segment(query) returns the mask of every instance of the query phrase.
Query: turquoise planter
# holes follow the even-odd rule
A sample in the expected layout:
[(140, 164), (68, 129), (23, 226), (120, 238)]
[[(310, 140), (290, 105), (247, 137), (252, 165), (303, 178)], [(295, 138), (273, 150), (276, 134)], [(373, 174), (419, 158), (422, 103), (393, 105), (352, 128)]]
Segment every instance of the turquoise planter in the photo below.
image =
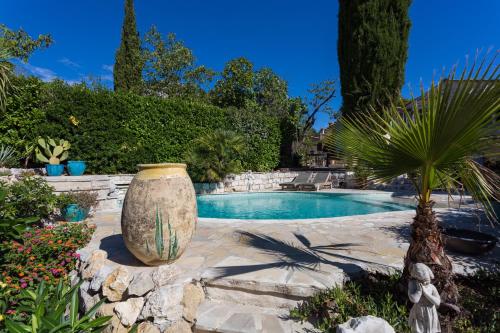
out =
[(86, 167), (86, 163), (83, 161), (68, 161), (67, 166), (68, 171), (71, 176), (80, 176), (84, 174)]
[(64, 165), (60, 164), (46, 164), (46, 169), (48, 177), (49, 176), (61, 176), (64, 170)]
[(62, 215), (65, 221), (70, 222), (78, 222), (82, 221), (87, 217), (89, 212), (88, 209), (84, 209), (79, 207), (79, 205), (75, 204), (69, 204), (62, 209)]

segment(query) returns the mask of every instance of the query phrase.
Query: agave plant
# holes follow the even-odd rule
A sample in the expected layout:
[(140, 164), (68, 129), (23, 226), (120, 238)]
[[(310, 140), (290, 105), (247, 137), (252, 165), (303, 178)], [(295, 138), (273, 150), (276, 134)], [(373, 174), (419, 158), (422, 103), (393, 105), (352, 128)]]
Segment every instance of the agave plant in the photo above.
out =
[(227, 174), (241, 171), (242, 167), (239, 158), (245, 147), (244, 139), (233, 132), (224, 130), (218, 130), (204, 135), (193, 141), (191, 149), (187, 153), (186, 161), (197, 180), (210, 182), (222, 180)]
[(69, 142), (65, 140), (61, 139), (57, 142), (53, 139), (49, 138), (46, 139), (40, 138), (37, 140), (39, 147), (36, 147), (35, 152), (38, 161), (51, 164), (60, 164), (60, 162), (66, 160), (68, 156), (68, 151), (71, 146)]
[(0, 148), (0, 167), (5, 167), (12, 163), (16, 158), (16, 151), (10, 146), (6, 146), (2, 145)]
[(491, 201), (499, 201), (500, 177), (475, 161), (477, 157), (498, 154), (499, 134), (498, 118), (500, 107), (500, 92), (499, 67), (494, 56), (474, 63), (460, 72), (454, 67), (446, 78), (432, 83), (428, 91), (421, 90), (421, 96), (408, 106), (401, 100), (378, 112), (372, 109), (363, 114), (341, 119), (336, 128), (327, 139), (327, 146), (345, 158), (370, 169), (371, 173), (370, 179), (377, 181), (387, 181), (403, 174), (411, 175), (417, 193), (418, 203), (412, 229), (411, 243), (405, 259), (404, 277), (408, 276), (408, 268), (415, 262), (425, 263), (433, 270), (437, 286), (446, 305), (456, 303), (458, 295), (453, 279), (451, 262), (444, 252), (443, 241), (433, 207), (431, 194), (435, 189), (444, 188), (451, 192), (463, 187), (482, 205), (490, 219), (496, 220)]

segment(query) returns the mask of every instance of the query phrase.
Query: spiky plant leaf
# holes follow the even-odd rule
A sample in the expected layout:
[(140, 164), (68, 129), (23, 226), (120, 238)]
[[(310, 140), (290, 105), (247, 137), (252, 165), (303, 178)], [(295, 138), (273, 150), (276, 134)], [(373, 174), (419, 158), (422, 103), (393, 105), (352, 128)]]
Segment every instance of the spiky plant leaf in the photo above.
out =
[(484, 168), (479, 169), (473, 161), (478, 156), (498, 156), (499, 138), (498, 112), (500, 108), (500, 93), (499, 66), (496, 53), (493, 57), (474, 62), (470, 68), (465, 68), (460, 74), (454, 68), (446, 78), (432, 84), (426, 93), (422, 86), (419, 100), (414, 99), (409, 107), (401, 100), (382, 110), (368, 110), (363, 114), (341, 119), (326, 140), (326, 145), (342, 157), (370, 169), (372, 173), (370, 179), (378, 181), (387, 181), (402, 174), (417, 174), (415, 184), (420, 202), (429, 202), (432, 191), (437, 188), (443, 187), (451, 190), (462, 185), (480, 202), (484, 204), (487, 211), (492, 217), (491, 200), (498, 200), (498, 177), (491, 177), (491, 173)]
[(159, 255), (160, 259), (163, 258), (164, 247), (163, 230), (163, 226), (161, 213), (159, 210), (158, 204), (156, 207), (155, 229), (155, 241), (157, 253)]

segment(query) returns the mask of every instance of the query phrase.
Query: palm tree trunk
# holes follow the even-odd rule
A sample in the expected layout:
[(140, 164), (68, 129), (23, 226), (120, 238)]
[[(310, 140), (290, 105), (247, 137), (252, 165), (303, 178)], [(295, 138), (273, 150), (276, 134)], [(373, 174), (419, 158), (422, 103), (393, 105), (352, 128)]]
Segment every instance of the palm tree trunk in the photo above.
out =
[(405, 258), (405, 265), (402, 278), (405, 282), (409, 276), (410, 268), (413, 263), (423, 263), (430, 267), (434, 274), (433, 283), (440, 293), (443, 306), (457, 311), (457, 307), (452, 305), (457, 303), (458, 297), (458, 292), (454, 281), (451, 261), (444, 252), (444, 246), (441, 234), (433, 208), (434, 202), (420, 202), (412, 226), (411, 243)]

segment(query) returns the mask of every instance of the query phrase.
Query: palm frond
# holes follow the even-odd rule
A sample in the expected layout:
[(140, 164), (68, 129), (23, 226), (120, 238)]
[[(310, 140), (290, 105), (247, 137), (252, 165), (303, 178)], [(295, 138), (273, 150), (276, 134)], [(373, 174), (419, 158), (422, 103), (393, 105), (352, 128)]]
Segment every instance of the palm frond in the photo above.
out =
[[(427, 92), (422, 85), (420, 98), (412, 100), (408, 106), (400, 101), (395, 101), (385, 108), (380, 110), (370, 109), (363, 113), (347, 118), (343, 116), (325, 141), (328, 148), (344, 158), (370, 169), (372, 173), (371, 180), (387, 181), (402, 174), (414, 173), (420, 175), (417, 185), (418, 189), (427, 189), (429, 193), (437, 187), (457, 185), (465, 174), (462, 167), (466, 160), (470, 171), (467, 175), (469, 182), (464, 181), (464, 185), (481, 201), (491, 197), (493, 189), (498, 187), (497, 178), (485, 178), (483, 173), (478, 172), (477, 165), (469, 163), (477, 156), (486, 155), (498, 155), (499, 137), (498, 115), (500, 108), (500, 68), (496, 54), (491, 57), (485, 57), (458, 73), (455, 67), (447, 77), (432, 83)], [(479, 174), (483, 175), (482, 182), (471, 184), (472, 178), (480, 179)]]

